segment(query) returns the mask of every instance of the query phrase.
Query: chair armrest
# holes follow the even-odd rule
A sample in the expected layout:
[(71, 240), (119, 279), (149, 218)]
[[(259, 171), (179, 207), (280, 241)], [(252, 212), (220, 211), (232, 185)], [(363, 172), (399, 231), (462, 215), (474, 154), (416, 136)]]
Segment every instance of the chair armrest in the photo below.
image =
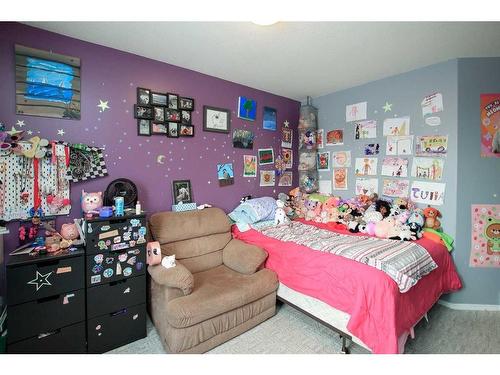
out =
[(255, 273), (264, 262), (268, 255), (264, 250), (256, 246), (247, 244), (237, 239), (232, 239), (223, 250), (223, 264), (237, 272), (249, 275)]
[(185, 296), (190, 294), (192, 292), (194, 285), (194, 278), (191, 272), (184, 266), (178, 262), (177, 262), (176, 266), (171, 268), (166, 268), (161, 265), (148, 266), (148, 271), (153, 280), (158, 284), (173, 288), (177, 288), (181, 290)]

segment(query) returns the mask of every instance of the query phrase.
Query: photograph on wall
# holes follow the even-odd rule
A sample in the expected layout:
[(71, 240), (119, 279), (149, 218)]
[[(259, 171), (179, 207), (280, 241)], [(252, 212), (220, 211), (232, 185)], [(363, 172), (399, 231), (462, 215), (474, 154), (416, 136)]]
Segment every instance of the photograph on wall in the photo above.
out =
[(315, 155), (317, 155), (317, 170), (320, 171), (329, 171), (330, 169), (330, 153), (331, 152), (328, 151), (324, 152), (319, 152)]
[(324, 145), (324, 129), (318, 129), (316, 132), (316, 140), (317, 148), (319, 149), (323, 149)]
[(254, 133), (248, 130), (240, 129), (234, 129), (233, 132), (232, 138), (233, 146), (234, 148), (253, 149), (253, 147)]
[(337, 152), (332, 152), (332, 163), (333, 167), (350, 167), (351, 165), (351, 151), (335, 151)]
[(409, 180), (389, 179), (383, 179), (383, 186), (382, 195), (389, 197), (400, 197), (407, 198), (409, 194)]
[(369, 196), (373, 194), (378, 194), (378, 179), (376, 178), (357, 178), (355, 184), (355, 194), (358, 195), (367, 195)]
[(442, 178), (444, 166), (444, 159), (440, 158), (434, 158), (415, 157), (413, 160), (411, 172), (411, 176), (417, 178), (431, 180), (436, 181), (440, 181)]
[(347, 172), (348, 172), (347, 168), (333, 168), (333, 189), (336, 190), (346, 190), (348, 189), (347, 178)]
[(382, 164), (381, 175), (385, 176), (394, 177), (408, 177), (408, 159), (404, 158), (394, 157), (385, 157)]
[(282, 148), (281, 152), (283, 161), (285, 164), (285, 168), (287, 169), (291, 169), (293, 166), (293, 150), (291, 149)]
[(329, 131), (328, 130), (326, 137), (326, 145), (329, 146), (342, 145), (344, 144), (343, 139), (343, 130), (341, 129), (337, 129)]
[(365, 139), (376, 138), (377, 136), (377, 122), (373, 120), (368, 120), (366, 121), (356, 122), (355, 125), (355, 138), (356, 140), (361, 139)]
[(209, 132), (230, 133), (230, 127), (231, 121), (230, 119), (231, 111), (227, 109), (220, 108), (208, 106), (203, 106), (203, 130)]
[(276, 109), (268, 107), (264, 107), (263, 110), (263, 129), (268, 130), (276, 131), (277, 127), (277, 113)]
[(292, 140), (293, 134), (292, 129), (284, 126), (282, 128), (282, 136), (281, 147), (292, 148)]
[(190, 180), (172, 180), (173, 200), (173, 204), (176, 205), (180, 203), (193, 203), (193, 196), (191, 188), (191, 184)]
[(480, 113), (481, 121), (480, 127), (481, 129), (481, 157), (500, 157), (500, 93), (496, 94), (481, 94), (480, 97), (481, 115)]
[(254, 155), (245, 155), (243, 156), (244, 162), (243, 177), (256, 177), (257, 173), (257, 157)]
[(442, 94), (440, 93), (435, 93), (425, 96), (421, 103), (423, 117), (443, 111), (443, 101)]
[(448, 140), (448, 136), (438, 135), (432, 136), (416, 136), (415, 155), (420, 156), (446, 156), (447, 152)]
[(410, 116), (398, 118), (389, 118), (384, 120), (383, 125), (383, 136), (402, 136), (409, 135), (410, 127)]
[(419, 181), (413, 181), (411, 186), (410, 193), (410, 200), (416, 203), (420, 203), (430, 205), (443, 205), (444, 199), (446, 184), (442, 183)]
[(395, 156), (400, 155), (412, 155), (413, 136), (387, 136), (386, 149), (386, 155), (391, 155)]
[(275, 171), (273, 170), (261, 170), (260, 173), (260, 186), (275, 186)]
[(255, 100), (247, 98), (243, 96), (238, 97), (238, 116), (239, 118), (251, 121), (255, 121), (256, 117), (256, 112), (257, 104)]
[(279, 178), (278, 182), (278, 186), (292, 186), (293, 176), (293, 172), (291, 171), (284, 171)]
[(356, 121), (363, 120), (367, 118), (367, 102), (362, 102), (358, 103), (349, 105), (346, 105), (346, 122), (351, 122)]
[(217, 164), (217, 175), (219, 183), (219, 186), (225, 186), (234, 184), (234, 175), (233, 164), (231, 163), (227, 163), (223, 164)]
[(355, 174), (358, 176), (372, 176), (377, 175), (377, 167), (378, 159), (375, 157), (367, 157), (363, 158), (356, 158), (355, 161)]
[(265, 149), (258, 149), (258, 157), (259, 165), (263, 165), (272, 164), (274, 163), (274, 153), (273, 148), (267, 148)]
[(298, 170), (300, 171), (304, 171), (316, 169), (316, 152), (309, 152), (305, 151), (299, 153), (299, 161)]
[(472, 226), (471, 231), (471, 242), (470, 267), (491, 267), (500, 268), (500, 205), (495, 205), (475, 204), (471, 206), (471, 222)]
[(364, 147), (364, 155), (368, 156), (373, 155), (378, 155), (380, 152), (380, 147), (379, 143), (372, 143), (368, 144), (365, 144)]

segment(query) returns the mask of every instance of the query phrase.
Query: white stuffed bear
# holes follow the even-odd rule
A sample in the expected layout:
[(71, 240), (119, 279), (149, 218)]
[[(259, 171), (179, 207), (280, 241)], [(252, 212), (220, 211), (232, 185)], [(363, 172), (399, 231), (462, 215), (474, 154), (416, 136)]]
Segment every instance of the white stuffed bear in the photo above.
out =
[(276, 202), (277, 207), (275, 211), (274, 224), (275, 225), (279, 225), (289, 223), (289, 219), (286, 214), (284, 208), (285, 204), (283, 201), (278, 199)]

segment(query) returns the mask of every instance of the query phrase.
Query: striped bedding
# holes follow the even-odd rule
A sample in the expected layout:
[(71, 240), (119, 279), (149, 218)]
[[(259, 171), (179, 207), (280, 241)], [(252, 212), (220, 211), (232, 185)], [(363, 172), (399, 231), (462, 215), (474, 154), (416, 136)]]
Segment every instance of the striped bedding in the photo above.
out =
[(287, 225), (260, 228), (254, 228), (266, 236), (283, 241), (290, 241), (296, 244), (306, 246), (314, 250), (332, 253), (368, 265), (386, 273), (390, 278), (396, 282), (401, 293), (407, 292), (413, 286), (423, 277), (438, 267), (426, 249), (414, 242), (391, 240), (365, 236), (358, 236), (346, 235), (299, 222), (295, 221)]

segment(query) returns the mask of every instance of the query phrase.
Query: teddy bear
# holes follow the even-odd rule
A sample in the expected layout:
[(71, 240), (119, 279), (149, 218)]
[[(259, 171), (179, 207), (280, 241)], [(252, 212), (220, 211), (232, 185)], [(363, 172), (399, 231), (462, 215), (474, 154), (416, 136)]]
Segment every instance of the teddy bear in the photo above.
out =
[(440, 211), (430, 206), (429, 206), (423, 210), (423, 214), (425, 218), (425, 222), (424, 227), (426, 228), (430, 228), (435, 230), (439, 230), (441, 226), (441, 224), (437, 217), (441, 217), (441, 215)]
[(306, 199), (304, 205), (304, 211), (305, 217), (304, 215), (305, 220), (306, 220), (310, 221), (314, 219), (316, 215), (316, 210), (315, 212), (316, 207), (319, 202), (308, 199)]
[(285, 204), (282, 200), (278, 199), (276, 202), (277, 207), (275, 211), (274, 224), (274, 225), (278, 225), (285, 224), (289, 223), (289, 219), (286, 214), (284, 209), (285, 205)]

